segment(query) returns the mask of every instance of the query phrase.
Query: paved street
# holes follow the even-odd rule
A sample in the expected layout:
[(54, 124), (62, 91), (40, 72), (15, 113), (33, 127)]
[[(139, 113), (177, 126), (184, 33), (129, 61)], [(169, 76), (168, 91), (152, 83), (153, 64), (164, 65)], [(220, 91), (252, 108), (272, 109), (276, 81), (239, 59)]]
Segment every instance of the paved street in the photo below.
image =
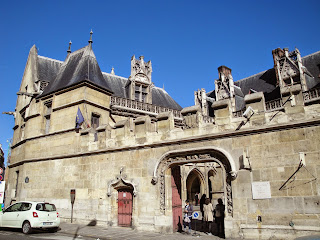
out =
[(62, 222), (60, 227), (62, 228), (56, 233), (50, 233), (43, 231), (36, 231), (29, 235), (24, 235), (20, 230), (10, 229), (0, 229), (0, 240), (67, 240), (73, 240), (79, 226), (79, 228), (76, 240), (94, 240), (98, 239), (103, 240), (149, 240), (149, 239), (156, 240), (164, 239), (169, 240), (197, 239), (206, 240), (216, 240), (221, 238), (214, 236), (209, 236), (201, 232), (200, 232), (198, 236), (190, 235), (182, 233), (164, 234), (149, 232), (144, 232), (135, 230), (128, 228), (110, 227), (94, 226), (90, 226), (67, 223)]

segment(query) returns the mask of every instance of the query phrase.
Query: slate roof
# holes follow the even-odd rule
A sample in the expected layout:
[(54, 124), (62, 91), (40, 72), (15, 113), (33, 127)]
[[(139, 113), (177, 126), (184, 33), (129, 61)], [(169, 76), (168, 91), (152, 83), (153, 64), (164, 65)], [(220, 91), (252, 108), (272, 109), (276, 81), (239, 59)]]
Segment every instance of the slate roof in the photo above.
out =
[(53, 81), (57, 75), (63, 62), (61, 61), (56, 60), (48, 58), (42, 56), (38, 56), (38, 78), (40, 81), (44, 81), (49, 82)]
[[(240, 80), (235, 82), (234, 84), (240, 87), (244, 95), (248, 94), (251, 89), (264, 92), (266, 100), (271, 100), (276, 98), (280, 98), (280, 92), (277, 86), (277, 82), (276, 75), (274, 68), (270, 69), (257, 74)], [(319, 86), (320, 80), (320, 68), (319, 70), (320, 62), (320, 51), (317, 52), (302, 58), (302, 63), (306, 70), (306, 78), (308, 89), (311, 89)]]
[[(42, 94), (38, 97), (40, 98), (84, 81), (88, 81), (113, 93), (114, 96), (125, 98), (129, 98), (128, 87), (129, 80), (126, 78), (107, 73), (101, 71), (90, 44), (74, 52), (69, 55), (64, 62), (52, 59), (46, 57), (38, 56), (38, 74), (39, 80), (49, 82), (49, 85), (44, 90)], [(182, 108), (164, 89), (153, 87), (152, 90), (152, 104), (177, 110), (181, 110)]]
[(78, 50), (70, 54), (65, 61), (61, 66), (57, 75), (53, 81), (51, 80), (50, 84), (45, 88), (41, 96), (44, 96), (49, 94), (72, 86), (84, 81), (88, 81), (95, 85), (97, 85), (111, 92), (111, 89), (107, 82), (104, 79), (101, 71), (91, 47), (91, 43), (85, 47)]
[[(265, 97), (266, 101), (277, 99), (281, 97), (279, 88), (277, 85), (277, 81), (276, 74), (274, 68), (272, 68), (265, 71), (259, 73), (240, 80), (234, 82), (235, 87), (236, 109), (237, 111), (243, 109), (244, 105), (244, 96), (254, 91), (259, 92), (263, 92)], [(305, 68), (304, 68), (308, 89), (320, 87), (320, 51), (309, 55), (302, 58), (302, 63)], [(215, 92), (214, 90), (207, 93), (207, 97), (215, 98)]]

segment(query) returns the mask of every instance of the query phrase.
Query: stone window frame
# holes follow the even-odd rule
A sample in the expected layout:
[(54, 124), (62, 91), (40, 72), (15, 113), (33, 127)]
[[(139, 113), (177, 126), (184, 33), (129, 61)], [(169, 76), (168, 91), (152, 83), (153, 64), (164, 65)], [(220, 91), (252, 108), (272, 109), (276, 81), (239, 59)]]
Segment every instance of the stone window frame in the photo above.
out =
[(94, 131), (94, 140), (95, 142), (98, 141), (98, 134), (96, 130), (100, 125), (101, 118), (101, 114), (100, 114), (96, 112), (92, 112), (91, 115), (91, 120), (90, 118), (91, 122), (90, 120), (91, 124), (91, 127)]
[(50, 130), (51, 122), (52, 104), (52, 99), (45, 101), (44, 104), (45, 109), (44, 110), (45, 113), (44, 114), (45, 123), (44, 124), (44, 134), (49, 134)]
[(134, 99), (137, 101), (147, 103), (147, 97), (149, 93), (148, 88), (149, 86), (145, 84), (141, 83), (139, 83), (135, 82), (134, 91)]

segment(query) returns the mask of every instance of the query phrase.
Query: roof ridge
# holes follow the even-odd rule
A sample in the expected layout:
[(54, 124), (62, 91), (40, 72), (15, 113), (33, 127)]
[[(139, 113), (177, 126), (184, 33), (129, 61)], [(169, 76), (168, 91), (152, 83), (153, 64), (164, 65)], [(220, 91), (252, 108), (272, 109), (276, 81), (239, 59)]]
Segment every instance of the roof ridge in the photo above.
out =
[(155, 88), (159, 89), (163, 91), (169, 95), (167, 91), (164, 89), (160, 87), (154, 86), (152, 87)]
[(260, 74), (262, 74), (271, 69), (270, 67), (270, 69), (262, 71), (253, 75), (251, 75), (247, 77), (240, 79), (234, 82), (239, 82), (249, 78), (252, 77), (256, 76)]
[(313, 55), (318, 54), (320, 53), (320, 51), (319, 51), (312, 53), (301, 58), (303, 59), (309, 57)]
[(55, 59), (43, 56), (39, 55), (37, 56), (40, 57), (40, 58), (49, 60), (61, 63), (65, 62), (63, 61), (62, 61)]
[(118, 75), (112, 74), (105, 72), (101, 71), (103, 75), (104, 74), (109, 75), (109, 76), (113, 76), (125, 79), (126, 80), (127, 80), (129, 79)]

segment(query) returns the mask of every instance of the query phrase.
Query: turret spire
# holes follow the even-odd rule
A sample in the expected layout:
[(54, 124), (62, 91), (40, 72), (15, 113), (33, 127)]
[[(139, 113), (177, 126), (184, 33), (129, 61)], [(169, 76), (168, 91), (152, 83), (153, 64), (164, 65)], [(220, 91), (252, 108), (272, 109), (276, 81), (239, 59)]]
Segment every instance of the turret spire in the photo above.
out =
[(90, 38), (89, 41), (88, 41), (90, 45), (91, 45), (93, 41), (92, 40), (92, 36), (93, 32), (91, 28), (90, 34)]
[(70, 39), (69, 46), (67, 52), (69, 55), (71, 52), (71, 45), (72, 43)]

